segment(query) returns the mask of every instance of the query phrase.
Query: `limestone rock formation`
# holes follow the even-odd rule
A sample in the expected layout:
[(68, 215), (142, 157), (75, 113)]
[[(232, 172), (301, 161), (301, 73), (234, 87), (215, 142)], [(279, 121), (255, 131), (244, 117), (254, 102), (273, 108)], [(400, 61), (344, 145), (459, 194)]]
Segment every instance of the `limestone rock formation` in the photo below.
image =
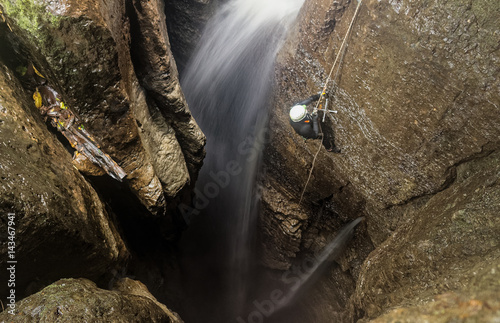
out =
[(5, 312), (0, 313), (0, 320), (12, 322), (162, 322), (179, 323), (183, 322), (176, 313), (172, 312), (153, 297), (142, 283), (128, 279), (120, 280), (116, 289), (111, 291), (98, 288), (94, 283), (86, 279), (62, 279), (16, 304), (15, 316)]
[[(315, 289), (305, 290), (303, 298), (268, 320), (289, 322), (350, 322), (421, 321), (446, 322), (452, 320), (490, 321), (499, 320), (500, 208), (500, 77), (500, 2), (492, 1), (363, 0), (335, 82), (328, 87), (330, 109), (339, 110), (322, 122), (323, 139), (305, 140), (294, 132), (288, 121), (288, 108), (322, 88), (359, 2), (350, 0), (306, 0), (296, 23), (277, 59), (269, 129), (272, 140), (266, 148), (260, 185), (262, 197), (259, 237), (261, 262), (277, 282), (283, 271), (296, 269), (303, 259), (325, 246), (346, 222), (364, 216), (344, 254), (331, 265)], [(178, 235), (182, 220), (176, 210), (177, 204), (188, 200), (204, 156), (204, 137), (190, 113), (179, 84), (177, 67), (169, 42), (175, 43), (175, 56), (181, 66), (185, 65), (204, 23), (216, 4), (224, 0), (88, 0), (0, 0), (0, 215), (1, 228), (7, 227), (11, 211), (15, 228), (17, 321), (87, 320), (181, 322), (177, 315), (158, 302), (140, 282), (124, 279), (104, 291), (110, 275), (128, 264), (143, 281), (168, 294), (171, 288), (180, 288), (164, 299), (177, 298), (181, 287), (164, 281), (168, 267), (179, 275), (178, 263), (164, 256), (175, 248), (164, 238)], [(129, 174), (121, 185), (82, 162), (72, 162), (69, 144), (41, 119), (32, 99), (33, 89), (23, 80), (23, 69), (32, 63), (70, 106), (103, 147)], [(6, 229), (0, 232), (0, 268), (6, 265), (9, 248)], [(342, 151), (338, 155), (327, 150), (335, 143)], [(4, 311), (0, 319), (13, 319)], [(157, 231), (137, 230), (140, 225)], [(0, 281), (8, 281), (3, 270)]]
[[(204, 137), (190, 114), (182, 93), (179, 88), (175, 63), (167, 57), (170, 53), (161, 1), (145, 1), (143, 7), (156, 9), (142, 13), (140, 8), (126, 7), (124, 1), (113, 1), (105, 4), (97, 1), (84, 2), (42, 2), (35, 4), (27, 1), (12, 3), (6, 0), (2, 4), (14, 33), (23, 39), (35, 64), (62, 96), (64, 101), (81, 116), (87, 128), (102, 144), (102, 148), (116, 160), (128, 174), (127, 178), (130, 188), (149, 211), (155, 214), (165, 214), (166, 199), (172, 199), (183, 189), (194, 182), (203, 157)], [(146, 21), (150, 25), (153, 21), (164, 28), (147, 30), (147, 39), (156, 45), (154, 54), (166, 57), (165, 61), (133, 61), (130, 52), (131, 46), (138, 55), (147, 52), (150, 48), (130, 45), (140, 33)], [(152, 78), (162, 78), (151, 83), (144, 81), (142, 75), (151, 69), (151, 64), (158, 64), (158, 75)], [(162, 88), (162, 92), (146, 93), (140, 84), (153, 88)], [(35, 22), (29, 25), (28, 20)]]
[[(135, 17), (132, 21), (133, 30), (132, 35), (132, 42), (136, 45), (132, 46), (132, 55), (135, 69), (141, 85), (145, 89), (151, 105), (156, 105), (156, 109), (161, 113), (158, 117), (168, 121), (165, 126), (167, 131), (175, 135), (171, 140), (179, 142), (180, 151), (184, 154), (184, 158), (180, 157), (178, 159), (184, 161), (188, 170), (190, 179), (194, 184), (198, 171), (201, 166), (204, 155), (203, 151), (205, 139), (203, 134), (190, 114), (179, 83), (176, 63), (171, 52), (167, 31), (163, 3), (159, 1), (146, 2), (142, 1), (134, 1)], [(157, 162), (157, 168), (168, 167), (159, 174), (168, 177), (184, 165), (170, 162), (171, 158), (167, 157)], [(158, 150), (157, 155), (170, 151), (169, 146)], [(163, 131), (156, 131), (155, 135), (161, 135)], [(160, 138), (160, 145), (164, 138)]]
[[(0, 252), (1, 256), (0, 265), (5, 269), (7, 260), (18, 261), (15, 283), (18, 298), (29, 295), (31, 291), (62, 277), (75, 276), (97, 279), (104, 273), (122, 264), (128, 258), (128, 252), (112, 217), (94, 189), (72, 165), (71, 156), (43, 123), (42, 118), (34, 108), (30, 98), (30, 94), (25, 92), (11, 71), (1, 65), (0, 70), (0, 134), (1, 138), (0, 151), (0, 209), (2, 226)], [(3, 269), (0, 275), (1, 280), (7, 283), (9, 273)], [(15, 230), (12, 240), (8, 240), (8, 225)], [(2, 287), (0, 297), (5, 300), (7, 289)], [(13, 213), (13, 225), (9, 225), (8, 213)], [(8, 250), (13, 251), (14, 258), (8, 258)]]
[[(354, 298), (357, 306), (364, 311), (367, 317), (373, 318), (393, 307), (410, 307), (405, 315), (410, 318), (416, 306), (424, 312), (451, 302), (451, 308), (464, 306), (462, 314), (472, 316), (484, 311), (486, 317), (498, 312), (498, 301), (500, 294), (500, 248), (500, 219), (497, 215), (500, 211), (500, 155), (498, 151), (487, 156), (469, 161), (457, 167), (457, 178), (452, 186), (432, 196), (427, 203), (417, 210), (408, 211), (405, 215), (409, 220), (402, 225), (368, 257), (361, 272)], [(441, 316), (434, 316), (441, 319), (452, 315), (446, 312)]]
[[(480, 272), (495, 274), (498, 261), (498, 215), (496, 158), (500, 146), (499, 20), (499, 5), (497, 1), (451, 1), (445, 2), (364, 0), (355, 23), (335, 86), (329, 86), (329, 107), (340, 112), (327, 117), (321, 128), (326, 135), (323, 144), (330, 147), (333, 136), (342, 154), (334, 154), (319, 146), (321, 140), (302, 140), (288, 124), (288, 110), (293, 104), (321, 90), (355, 10), (358, 1), (305, 1), (296, 27), (280, 54), (276, 71), (276, 88), (270, 125), (273, 140), (267, 148), (263, 186), (263, 214), (261, 218), (263, 263), (271, 268), (286, 269), (304, 254), (321, 245), (346, 221), (362, 215), (366, 217), (366, 227), (360, 227), (358, 240), (352, 242), (359, 247), (344, 259), (343, 269), (357, 281), (349, 321), (359, 318), (374, 318), (390, 308), (405, 306), (417, 306), (447, 292), (457, 293), (464, 302), (474, 302), (475, 293), (464, 293), (475, 278), (486, 290), (485, 295), (500, 295), (498, 288), (481, 283)], [(302, 203), (298, 204), (318, 148), (319, 152)], [(351, 282), (343, 280), (337, 290), (354, 290)], [(478, 295), (478, 302), (484, 302), (485, 297)], [(324, 313), (322, 320), (328, 322), (328, 314)]]
[[(124, 270), (129, 260), (140, 263), (135, 254), (142, 248), (160, 250), (181, 232), (184, 223), (176, 208), (181, 201), (190, 199), (191, 191), (204, 156), (205, 137), (191, 116), (179, 84), (177, 68), (170, 51), (162, 0), (129, 2), (120, 0), (106, 1), (19, 1), (1, 0), (0, 5), (0, 85), (2, 89), (0, 96), (0, 215), (2, 228), (7, 226), (9, 212), (15, 213), (16, 255), (19, 265), (16, 274), (16, 300), (29, 295), (58, 279), (68, 277), (87, 278), (99, 284), (104, 283), (112, 271)], [(71, 155), (74, 151), (63, 137), (41, 117), (32, 98), (35, 88), (25, 72), (32, 63), (42, 79), (56, 90), (64, 103), (78, 114), (86, 128), (101, 145), (101, 149), (112, 157), (128, 174), (122, 184), (80, 160), (72, 160)], [(8, 258), (7, 230), (1, 230), (0, 263), (3, 268)], [(8, 273), (4, 271), (0, 275), (2, 282)]]

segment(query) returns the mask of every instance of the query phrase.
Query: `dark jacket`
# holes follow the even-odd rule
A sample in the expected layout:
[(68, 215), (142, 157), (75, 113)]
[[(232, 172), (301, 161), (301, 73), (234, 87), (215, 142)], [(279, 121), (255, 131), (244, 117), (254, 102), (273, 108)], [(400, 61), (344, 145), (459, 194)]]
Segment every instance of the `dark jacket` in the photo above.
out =
[[(289, 120), (291, 125), (298, 134), (305, 138), (310, 139), (314, 139), (318, 137), (319, 130), (318, 123), (318, 116), (307, 113), (304, 119), (298, 122), (294, 122), (291, 118)], [(313, 102), (317, 101), (321, 95), (317, 94), (310, 97), (303, 101), (297, 103), (292, 106), (306, 106)]]

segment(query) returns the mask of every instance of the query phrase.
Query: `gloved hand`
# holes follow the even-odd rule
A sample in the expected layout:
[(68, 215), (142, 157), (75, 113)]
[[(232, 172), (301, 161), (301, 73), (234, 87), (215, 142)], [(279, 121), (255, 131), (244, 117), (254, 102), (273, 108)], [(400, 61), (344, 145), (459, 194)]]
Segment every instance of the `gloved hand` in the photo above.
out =
[(313, 109), (312, 116), (316, 116), (317, 114), (318, 109), (316, 107)]

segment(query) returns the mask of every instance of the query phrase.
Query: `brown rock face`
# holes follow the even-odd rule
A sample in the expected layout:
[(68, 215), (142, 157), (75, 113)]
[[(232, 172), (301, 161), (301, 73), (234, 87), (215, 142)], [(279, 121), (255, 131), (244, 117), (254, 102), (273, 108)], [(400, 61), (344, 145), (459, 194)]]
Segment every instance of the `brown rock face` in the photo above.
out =
[[(293, 104), (321, 90), (357, 5), (356, 1), (326, 1), (305, 1), (295, 30), (281, 52), (276, 70), (276, 93), (270, 126), (274, 141), (267, 147), (263, 185), (264, 212), (261, 220), (264, 264), (272, 268), (285, 269), (296, 262), (295, 257), (324, 244), (324, 238), (337, 230), (341, 223), (361, 215), (366, 216), (366, 227), (359, 227), (356, 250), (347, 257), (356, 260), (343, 266), (357, 282), (349, 321), (362, 317), (374, 318), (393, 306), (420, 306), (418, 300), (424, 301), (449, 291), (456, 292), (459, 299), (474, 301), (475, 292), (464, 292), (480, 272), (497, 273), (491, 264), (498, 264), (498, 233), (497, 153), (500, 146), (498, 20), (499, 4), (495, 0), (476, 3), (468, 1), (429, 2), (425, 1), (364, 1), (352, 32), (335, 87), (329, 86), (329, 107), (340, 112), (327, 117), (321, 126), (326, 136), (324, 144), (328, 146), (333, 134), (342, 154), (333, 154), (320, 147), (302, 203), (298, 203), (321, 140), (302, 140), (288, 124), (288, 110)], [(484, 287), (488, 290), (477, 299), (483, 303), (487, 295), (500, 295), (497, 288)], [(352, 283), (346, 283), (337, 289), (353, 290)], [(324, 313), (319, 322), (328, 322), (328, 314)]]
[[(125, 2), (117, 1), (104, 3), (91, 1), (84, 4), (76, 2), (52, 3), (45, 9), (45, 3), (36, 8), (24, 3), (12, 4), (6, 3), (4, 11), (8, 14), (15, 33), (25, 36), (25, 45), (39, 69), (62, 96), (63, 100), (81, 116), (87, 128), (102, 144), (103, 150), (111, 155), (128, 174), (127, 179), (130, 187), (141, 202), (151, 213), (165, 214), (166, 198), (172, 199), (184, 188), (195, 180), (203, 155), (204, 137), (190, 114), (178, 83), (176, 66), (171, 57), (161, 1), (148, 1), (137, 7), (125, 8)], [(24, 24), (28, 10), (33, 11), (40, 28), (31, 31)], [(130, 51), (131, 46), (141, 59), (132, 61)], [(148, 74), (153, 69), (156, 73)], [(146, 93), (141, 85), (147, 88)]]
[[(154, 135), (158, 135), (160, 144), (165, 142), (165, 132), (171, 135), (170, 141), (178, 144), (177, 150), (185, 156), (176, 156), (176, 159), (184, 162), (175, 164), (170, 156), (158, 160), (156, 167), (161, 169), (162, 176), (169, 178), (172, 173), (187, 167), (190, 181), (194, 184), (204, 156), (205, 137), (192, 117), (187, 106), (183, 93), (180, 87), (176, 65), (171, 52), (166, 26), (166, 20), (162, 1), (145, 2), (141, 1), (133, 2), (136, 16), (132, 21), (134, 28), (132, 35), (132, 41), (135, 45), (132, 50), (135, 69), (141, 84), (144, 88), (151, 104), (156, 108), (157, 119), (163, 118), (166, 131), (155, 131)], [(161, 147), (154, 147), (159, 151), (158, 155), (163, 151), (168, 152), (172, 149), (161, 149)]]
[[(408, 221), (400, 226), (393, 235), (384, 242), (367, 258), (361, 273), (354, 299), (357, 306), (365, 312), (367, 317), (373, 318), (386, 311), (388, 307), (401, 306), (419, 306), (423, 303), (444, 298), (458, 299), (452, 307), (459, 307), (462, 302), (471, 304), (477, 301), (482, 304), (480, 310), (488, 311), (499, 307), (496, 301), (500, 295), (499, 279), (500, 251), (500, 238), (498, 234), (500, 227), (500, 220), (498, 216), (500, 209), (500, 188), (498, 184), (500, 171), (499, 152), (494, 152), (487, 156), (472, 160), (457, 167), (457, 178), (452, 186), (434, 195), (421, 208), (405, 213)], [(469, 316), (474, 309), (465, 309)], [(407, 317), (411, 315), (413, 309), (408, 309)], [(451, 296), (437, 296), (451, 292)], [(487, 304), (492, 299), (491, 309)], [(434, 305), (429, 303), (427, 306), (432, 309)]]
[(154, 298), (145, 286), (139, 282), (128, 279), (119, 281), (116, 288), (112, 291), (100, 289), (91, 281), (84, 279), (62, 279), (47, 287), (41, 291), (19, 302), (13, 315), (6, 312), (0, 313), (0, 319), (12, 322), (55, 322), (59, 321), (74, 322), (158, 322), (183, 323), (176, 313), (172, 312)]
[[(274, 99), (269, 129), (273, 138), (271, 144), (266, 147), (263, 183), (264, 189), (263, 194), (264, 214), (261, 218), (263, 230), (276, 233), (263, 235), (263, 259), (264, 263), (272, 268), (287, 269), (295, 256), (305, 245), (311, 250), (325, 245), (329, 236), (349, 220), (364, 215), (366, 200), (361, 196), (346, 174), (339, 171), (337, 160), (344, 156), (326, 151), (321, 145), (321, 140), (305, 140), (296, 134), (289, 124), (288, 110), (294, 104), (321, 90), (321, 75), (325, 78), (329, 71), (325, 72), (318, 59), (320, 50), (329, 52), (333, 63), (334, 56), (328, 48), (328, 36), (339, 19), (348, 24), (345, 11), (346, 3), (339, 4), (321, 3), (318, 7), (306, 1), (298, 20), (296, 29), (291, 32), (290, 41), (286, 43), (279, 56), (276, 71), (276, 90), (278, 94)], [(324, 21), (312, 13), (314, 8), (327, 13)], [(331, 126), (329, 118), (321, 127), (326, 132)], [(322, 239), (308, 238), (316, 235), (324, 236)], [(314, 166), (309, 179), (309, 173), (314, 159)], [(304, 193), (301, 205), (299, 203), (302, 193)], [(325, 138), (324, 145), (331, 138)], [(321, 62), (327, 64), (322, 57)], [(267, 223), (277, 223), (272, 226)], [(276, 224), (280, 226), (275, 231)]]
[[(18, 262), (15, 281), (17, 297), (23, 297), (35, 289), (59, 278), (73, 275), (93, 279), (97, 279), (106, 272), (122, 264), (128, 258), (128, 252), (113, 220), (93, 188), (72, 165), (71, 156), (44, 124), (40, 116), (32, 104), (30, 97), (7, 68), (3, 65), (0, 70), (0, 86), (3, 90), (0, 94), (0, 134), (2, 141), (0, 148), (1, 155), (0, 184), (0, 208), (2, 225), (0, 253), (3, 257), (0, 261), (2, 268), (6, 268), (8, 259)], [(5, 282), (9, 281), (8, 271), (2, 270), (0, 277)], [(7, 226), (14, 230), (13, 239), (8, 239)], [(5, 300), (8, 288), (2, 288), (1, 298)], [(15, 258), (8, 258), (8, 254), (12, 254)], [(8, 217), (9, 213), (13, 213), (13, 218)]]
[[(175, 210), (178, 202), (188, 198), (204, 156), (204, 137), (190, 113), (179, 85), (177, 69), (170, 50), (162, 1), (96, 1), (1, 1), (0, 38), (2, 45), (0, 49), (0, 151), (0, 215), (3, 229), (8, 225), (8, 212), (15, 213), (17, 275), (15, 296), (18, 300), (63, 277), (84, 277), (102, 284), (113, 270), (122, 269), (131, 257), (137, 264), (136, 253), (147, 244), (155, 246), (165, 258), (167, 239), (178, 235), (183, 224)], [(101, 145), (103, 151), (111, 156), (128, 174), (121, 185), (85, 161), (71, 159), (72, 149), (62, 136), (41, 118), (32, 98), (35, 88), (23, 71), (32, 63), (44, 77), (45, 81), (61, 95), (61, 100), (78, 114), (86, 128)], [(7, 229), (1, 231), (0, 262), (3, 269), (8, 258)], [(7, 273), (3, 271), (0, 276), (3, 282)], [(85, 170), (83, 176), (75, 167)]]

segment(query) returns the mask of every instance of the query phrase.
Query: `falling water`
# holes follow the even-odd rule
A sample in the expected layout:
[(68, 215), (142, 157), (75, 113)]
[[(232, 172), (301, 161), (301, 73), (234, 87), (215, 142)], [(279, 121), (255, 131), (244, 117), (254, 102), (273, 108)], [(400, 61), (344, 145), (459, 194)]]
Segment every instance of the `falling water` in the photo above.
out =
[(276, 311), (287, 306), (293, 302), (297, 296), (307, 288), (310, 282), (316, 277), (321, 274), (320, 270), (327, 261), (337, 259), (344, 250), (346, 245), (353, 236), (355, 227), (365, 218), (363, 217), (359, 217), (346, 225), (342, 228), (332, 241), (327, 244), (323, 250), (317, 254), (314, 258), (308, 259), (309, 261), (308, 267), (304, 275), (302, 275), (300, 283), (295, 285), (294, 288), (290, 289), (279, 306)]
[[(189, 231), (184, 239), (184, 253), (189, 260), (185, 263), (193, 273), (202, 279), (190, 283), (205, 285), (205, 293), (198, 296), (232, 309), (216, 314), (220, 317), (235, 315), (245, 301), (252, 259), (252, 246), (254, 234), (258, 196), (255, 190), (255, 181), (259, 166), (261, 152), (266, 138), (267, 113), (266, 106), (270, 91), (273, 68), (276, 54), (281, 45), (289, 25), (295, 18), (304, 0), (233, 0), (225, 4), (208, 24), (195, 53), (191, 59), (181, 80), (183, 89), (192, 113), (207, 137), (207, 154), (196, 185), (194, 204), (196, 210)], [(200, 295), (199, 285), (195, 289)]]

